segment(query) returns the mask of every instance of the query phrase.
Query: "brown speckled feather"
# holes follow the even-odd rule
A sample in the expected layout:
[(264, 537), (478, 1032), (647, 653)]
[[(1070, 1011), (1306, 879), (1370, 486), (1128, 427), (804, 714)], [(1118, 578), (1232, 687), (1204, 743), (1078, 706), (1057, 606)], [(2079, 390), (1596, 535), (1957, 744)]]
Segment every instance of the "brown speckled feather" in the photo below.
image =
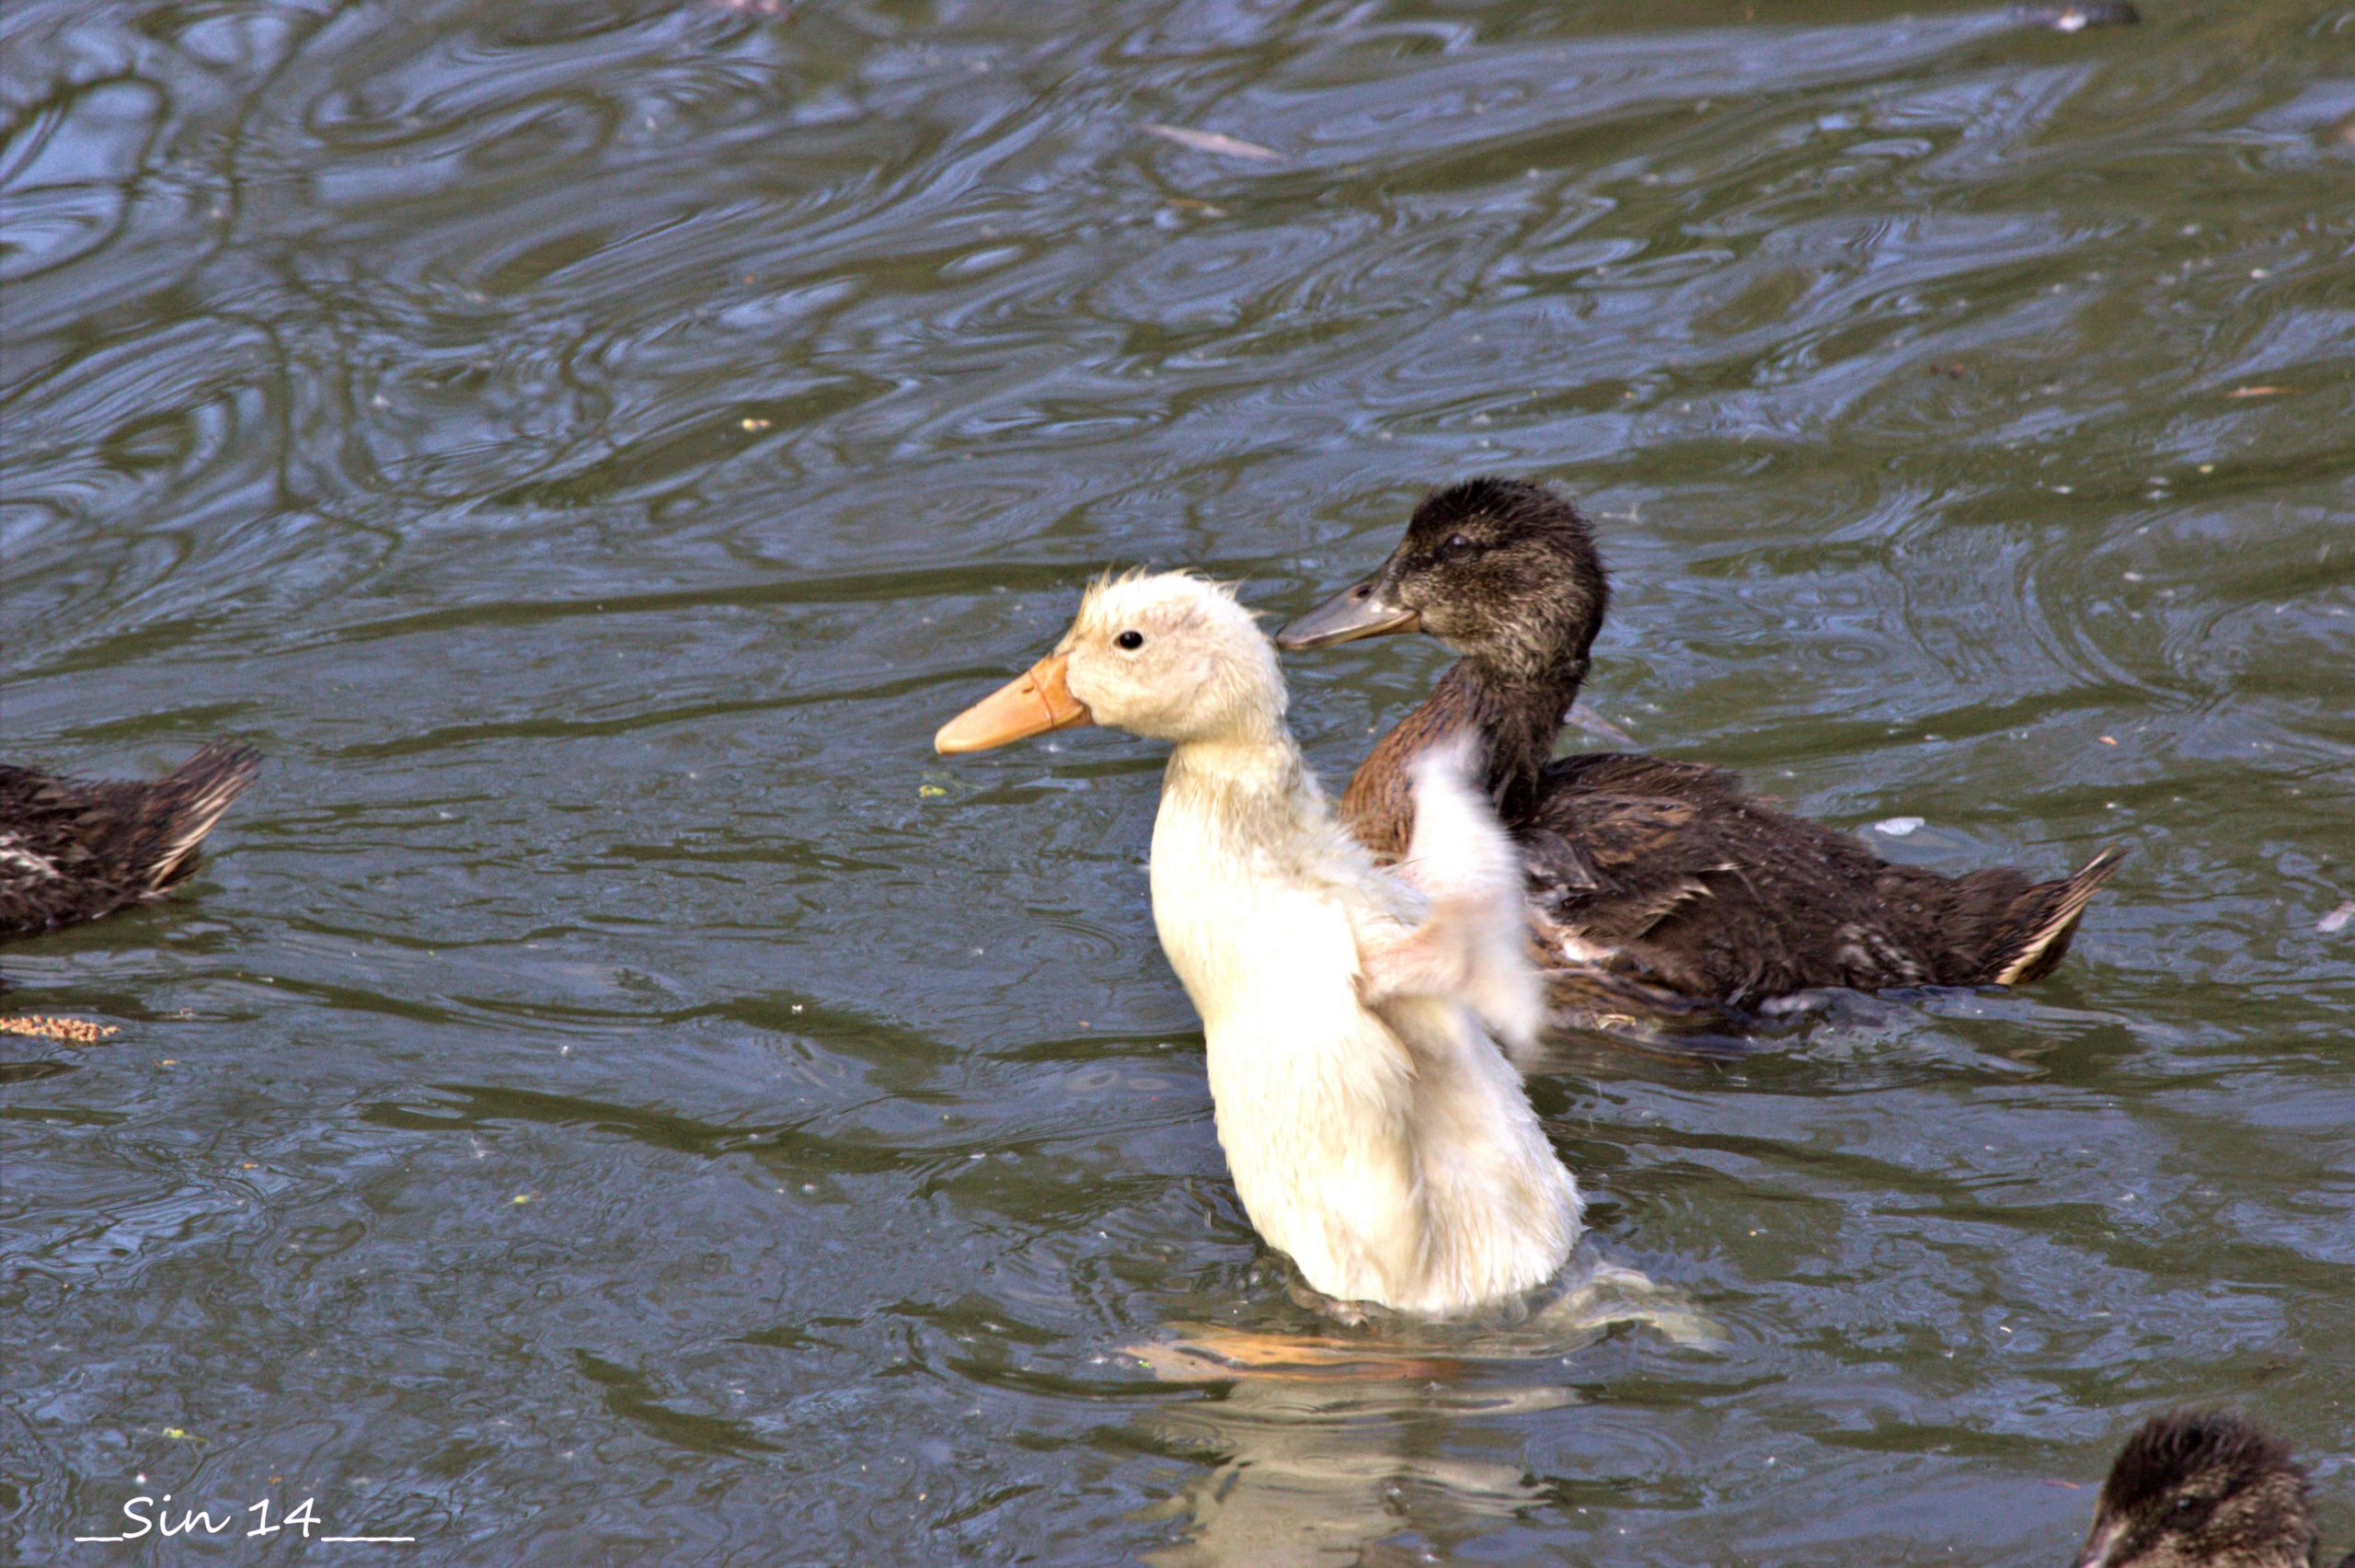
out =
[(251, 781), (258, 766), (258, 752), (235, 742), (213, 741), (173, 773), (159, 781), (91, 781), (62, 777), (26, 768), (0, 764), (0, 941), (100, 917), (132, 904), (160, 897), (189, 876), (199, 862), (201, 841)]

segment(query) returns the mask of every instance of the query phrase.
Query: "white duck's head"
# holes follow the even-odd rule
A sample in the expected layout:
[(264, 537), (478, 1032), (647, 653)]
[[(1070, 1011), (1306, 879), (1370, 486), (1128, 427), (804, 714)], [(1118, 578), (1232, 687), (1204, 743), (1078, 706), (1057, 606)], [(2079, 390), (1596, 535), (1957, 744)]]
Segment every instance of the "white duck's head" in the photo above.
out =
[(1101, 578), (1087, 589), (1076, 618), (1052, 652), (1020, 678), (963, 712), (938, 731), (935, 746), (943, 753), (980, 750), (1071, 725), (1096, 723), (1177, 744), (1269, 739), (1281, 733), (1288, 698), (1271, 644), (1227, 588), (1186, 572)]

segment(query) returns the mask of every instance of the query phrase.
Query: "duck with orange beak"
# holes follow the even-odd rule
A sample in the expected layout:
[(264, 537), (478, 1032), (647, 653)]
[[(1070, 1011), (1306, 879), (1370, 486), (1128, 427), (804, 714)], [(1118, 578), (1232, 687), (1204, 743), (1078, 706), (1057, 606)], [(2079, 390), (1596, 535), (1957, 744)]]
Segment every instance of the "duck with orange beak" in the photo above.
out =
[(1287, 694), (1272, 646), (1228, 589), (1185, 573), (1099, 580), (1052, 654), (940, 728), (935, 742), (942, 753), (973, 752), (1079, 724), (1099, 724), (1171, 744), (1149, 869), (1155, 920), (1165, 952), (1202, 1020), (1217, 1131), (1245, 1208), (1263, 1239), (1291, 1257), (1310, 1287), (1333, 1299), (1437, 1317), (1515, 1310), (1562, 1267), (1579, 1230), (1580, 1202), (1573, 1178), (1554, 1153), (1503, 1049), (1528, 1044), (1543, 1018), (1543, 994), (1524, 946), (1517, 853), (1467, 777), (1467, 750), (1442, 745), (1417, 767), (1413, 840), (1398, 871), (1384, 871), (1337, 825), (1285, 723)]

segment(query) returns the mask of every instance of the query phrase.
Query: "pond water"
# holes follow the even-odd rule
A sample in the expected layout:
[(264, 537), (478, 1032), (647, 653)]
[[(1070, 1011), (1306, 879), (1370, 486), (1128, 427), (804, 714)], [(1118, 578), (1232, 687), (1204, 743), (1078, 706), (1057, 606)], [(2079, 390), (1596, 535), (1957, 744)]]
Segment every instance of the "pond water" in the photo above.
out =
[[(2142, 26), (2061, 33), (1944, 4), (1149, 4), (1119, 7), (620, 0), (176, 4), (17, 0), (6, 9), (5, 737), (10, 757), (84, 773), (157, 772), (216, 732), (269, 754), (203, 876), (171, 904), (7, 949), (5, 1007), (117, 1025), (98, 1046), (6, 1039), (0, 1557), (21, 1562), (1498, 1562), (2021, 1566), (2067, 1562), (2117, 1442), (2154, 1409), (2223, 1399), (2257, 1413), (2314, 1460), (2329, 1543), (2355, 1541), (2355, 931), (2334, 923), (2355, 871), (2355, 6), (2147, 0)], [(1197, 1024), (1155, 944), (1142, 876), (1160, 758), (1100, 730), (949, 763), (932, 729), (1052, 642), (1087, 575), (1115, 562), (1207, 567), (1277, 615), (1302, 610), (1378, 559), (1425, 486), (1485, 471), (1551, 479), (1591, 509), (1620, 588), (1588, 696), (1648, 750), (1719, 763), (1908, 862), (2060, 871), (2109, 842), (2132, 850), (2060, 974), (2028, 991), (1848, 998), (1721, 1060), (1585, 1046), (1532, 1093), (1591, 1203), (1595, 1254), (1677, 1289), (1723, 1331), (1714, 1346), (1631, 1326), (1535, 1359), (1443, 1343), (1408, 1372), (1344, 1380), (1160, 1379), (1120, 1352), (1205, 1322), (1286, 1334), (1315, 1328), (1243, 1219), (1213, 1138)], [(1292, 662), (1296, 725), (1330, 781), (1430, 684), (1444, 650), (1395, 638)], [(75, 1543), (162, 1493), (250, 1527), (255, 1502), (410, 1545)]]

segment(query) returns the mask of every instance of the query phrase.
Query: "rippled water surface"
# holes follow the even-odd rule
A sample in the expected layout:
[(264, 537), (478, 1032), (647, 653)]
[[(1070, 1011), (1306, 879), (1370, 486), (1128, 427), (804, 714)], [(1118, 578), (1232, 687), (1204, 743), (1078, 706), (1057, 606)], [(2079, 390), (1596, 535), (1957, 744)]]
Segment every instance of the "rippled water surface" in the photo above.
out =
[[(2154, 1408), (2239, 1401), (2314, 1458), (2329, 1542), (2355, 1543), (2355, 932), (2328, 920), (2355, 886), (2355, 10), (2340, 3), (2147, 1), (2143, 26), (2057, 34), (1958, 6), (1831, 3), (799, 6), (693, 0), (161, 5), (17, 0), (5, 10), (5, 732), (11, 756), (84, 773), (156, 772), (217, 732), (269, 753), (204, 876), (171, 905), (7, 949), (1, 1006), (118, 1025), (99, 1046), (6, 1038), (0, 1556), (29, 1562), (1486, 1562), (2037, 1565), (2067, 1561), (2116, 1442)], [(1097, 730), (949, 765), (929, 752), (935, 725), (1050, 644), (1086, 575), (1109, 562), (1204, 565), (1289, 613), (1377, 559), (1424, 485), (1486, 470), (1553, 479), (1591, 507), (1621, 588), (1589, 697), (1649, 749), (1722, 763), (1909, 862), (2061, 868), (2113, 841), (2134, 851), (2060, 975), (2028, 992), (1851, 998), (1722, 1061), (1592, 1046), (1532, 1092), (1591, 1194), (1596, 1253), (1680, 1289), (1725, 1331), (1714, 1349), (1632, 1327), (1533, 1361), (1446, 1342), (1405, 1373), (1342, 1380), (1166, 1380), (1120, 1353), (1204, 1322), (1286, 1333), (1316, 1327), (1242, 1218), (1213, 1138), (1196, 1023), (1155, 944), (1142, 875), (1159, 759)], [(1443, 650), (1390, 640), (1294, 662), (1296, 723), (1330, 779), (1430, 683)], [(263, 1499), (412, 1546), (75, 1544), (159, 1493), (229, 1513)], [(1216, 132), (1272, 155), (1184, 145), (1149, 124)]]

